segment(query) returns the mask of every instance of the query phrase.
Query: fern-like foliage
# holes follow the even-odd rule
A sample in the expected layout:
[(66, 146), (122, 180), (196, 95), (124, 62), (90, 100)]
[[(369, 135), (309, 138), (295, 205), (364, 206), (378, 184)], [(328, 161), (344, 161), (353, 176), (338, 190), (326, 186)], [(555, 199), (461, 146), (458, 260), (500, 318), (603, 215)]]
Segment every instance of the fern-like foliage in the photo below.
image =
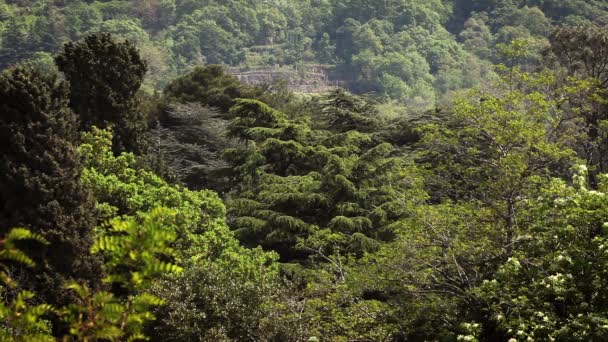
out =
[(107, 259), (105, 266), (107, 274), (105, 282), (122, 286), (130, 294), (126, 299), (109, 292), (93, 292), (86, 286), (72, 282), (66, 287), (76, 293), (79, 301), (64, 308), (61, 312), (65, 320), (70, 326), (70, 336), (79, 341), (116, 340), (125, 340), (129, 341), (144, 340), (143, 329), (145, 323), (156, 319), (151, 311), (152, 307), (164, 304), (161, 299), (147, 292), (153, 280), (163, 274), (181, 272), (182, 268), (168, 261), (176, 256), (175, 251), (169, 247), (178, 235), (171, 228), (175, 213), (167, 209), (158, 208), (146, 215), (139, 222), (135, 219), (113, 220), (96, 240), (92, 248), (92, 253), (102, 253)]
[[(42, 316), (49, 312), (54, 310), (52, 306), (46, 304), (34, 305), (30, 305), (30, 300), (34, 297), (34, 293), (29, 291), (20, 291), (11, 302), (0, 301), (0, 341), (53, 341), (48, 323), (42, 319)], [(41, 235), (33, 233), (29, 230), (25, 228), (13, 228), (0, 242), (0, 281), (7, 287), (14, 288), (18, 285), (9, 275), (9, 263), (14, 263), (23, 265), (29, 267), (34, 267), (35, 263), (31, 258), (17, 247), (18, 241), (36, 241), (42, 244), (49, 244)]]
[[(113, 293), (104, 291), (93, 292), (88, 286), (71, 281), (66, 284), (66, 288), (75, 293), (77, 300), (60, 309), (56, 309), (47, 304), (29, 305), (36, 295), (32, 291), (20, 291), (11, 302), (5, 301), (0, 302), (0, 341), (54, 341), (50, 327), (43, 318), (48, 312), (55, 312), (69, 325), (69, 334), (63, 337), (64, 341), (125, 341), (146, 340), (143, 329), (145, 323), (155, 319), (151, 308), (164, 304), (161, 299), (147, 292), (153, 280), (166, 273), (180, 273), (182, 268), (169, 261), (177, 255), (169, 246), (176, 239), (177, 233), (172, 229), (175, 213), (167, 209), (159, 208), (144, 216), (140, 219), (113, 220), (96, 240), (92, 248), (92, 253), (102, 253), (107, 259), (105, 266), (107, 275), (105, 282), (119, 285), (126, 289), (128, 296), (123, 298)], [(34, 240), (44, 244), (48, 243), (43, 237), (23, 228), (15, 228), (0, 243), (0, 264), (2, 268), (2, 281), (6, 287), (15, 287), (15, 283), (8, 275), (7, 261), (18, 263), (27, 266), (34, 266), (33, 260), (17, 248), (16, 241)]]
[(134, 341), (147, 339), (142, 332), (144, 323), (156, 319), (151, 312), (152, 307), (164, 304), (162, 300), (148, 293), (143, 293), (130, 297), (126, 301), (118, 299), (113, 293), (102, 291), (94, 293), (87, 287), (76, 283), (69, 283), (67, 288), (75, 292), (79, 301), (70, 305), (61, 310), (64, 319), (70, 326), (70, 338), (80, 341), (112, 341), (121, 340)]
[(13, 262), (25, 265), (25, 266), (32, 267), (36, 265), (33, 260), (16, 246), (17, 241), (32, 240), (44, 244), (49, 244), (41, 235), (33, 233), (25, 228), (14, 228), (6, 235), (4, 239), (0, 241), (0, 281), (10, 287), (15, 287), (16, 283), (12, 280), (8, 274), (9, 270), (8, 266), (5, 262)]
[(0, 341), (23, 341), (46, 342), (56, 340), (52, 337), (50, 327), (48, 322), (43, 319), (43, 315), (55, 310), (52, 306), (47, 304), (31, 305), (31, 301), (35, 295), (32, 291), (20, 291), (11, 303), (0, 302), (0, 320), (2, 323), (0, 326)]
[(166, 260), (176, 256), (176, 252), (170, 247), (171, 243), (176, 240), (177, 236), (176, 232), (169, 228), (174, 220), (175, 213), (167, 209), (158, 208), (142, 218), (141, 223), (134, 219), (122, 220), (117, 219), (112, 221), (105, 232), (97, 238), (92, 248), (93, 254), (102, 252), (108, 257), (105, 265), (108, 272), (105, 282), (110, 283), (118, 283), (134, 291), (147, 288), (153, 278), (164, 273), (178, 273), (182, 271), (181, 267), (164, 260)]

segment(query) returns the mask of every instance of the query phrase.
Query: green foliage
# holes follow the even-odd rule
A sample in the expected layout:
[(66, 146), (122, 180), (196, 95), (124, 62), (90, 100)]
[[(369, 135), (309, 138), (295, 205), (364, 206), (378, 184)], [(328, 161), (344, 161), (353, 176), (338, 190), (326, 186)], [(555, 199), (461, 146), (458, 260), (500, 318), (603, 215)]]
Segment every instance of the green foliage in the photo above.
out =
[(319, 110), (323, 128), (341, 133), (352, 131), (357, 131), (367, 133), (373, 133), (378, 131), (380, 127), (380, 115), (374, 107), (372, 103), (363, 98), (354, 96), (342, 90), (337, 90), (320, 98)]
[[(579, 144), (585, 146), (579, 153), (591, 168), (590, 176), (594, 178), (599, 173), (604, 173), (608, 171), (608, 162), (605, 158), (605, 152), (608, 148), (608, 141), (606, 129), (606, 117), (605, 113), (607, 106), (605, 99), (607, 88), (608, 75), (604, 67), (608, 61), (608, 48), (606, 42), (608, 35), (607, 29), (591, 26), (579, 26), (581, 27), (563, 28), (556, 30), (551, 37), (551, 46), (548, 52), (556, 64), (564, 68), (569, 76), (575, 78), (577, 82), (567, 79), (563, 83), (579, 83), (579, 92), (567, 94), (568, 102), (573, 108), (567, 114), (582, 121), (576, 128), (584, 133)], [(592, 185), (598, 181), (592, 179)], [(582, 89), (582, 85), (586, 85), (586, 89)]]
[[(98, 208), (109, 218), (120, 215), (129, 219), (108, 226), (97, 240), (93, 250), (104, 250), (109, 265), (121, 273), (109, 273), (107, 280), (122, 282), (133, 293), (142, 286), (152, 286), (154, 293), (168, 305), (155, 311), (159, 318), (148, 334), (162, 339), (223, 338), (239, 338), (245, 336), (268, 336), (281, 326), (267, 318), (271, 315), (282, 315), (272, 311), (272, 303), (277, 299), (279, 286), (274, 254), (264, 252), (260, 249), (249, 250), (240, 246), (225, 222), (225, 209), (217, 195), (209, 191), (192, 191), (182, 187), (169, 184), (153, 173), (138, 167), (134, 155), (125, 152), (116, 158), (111, 151), (111, 132), (94, 128), (92, 133), (84, 133), (80, 151), (84, 158), (86, 167), (82, 181), (90, 187), (98, 200)], [(166, 263), (166, 258), (158, 258), (158, 253), (175, 252), (177, 265), (185, 271), (181, 274), (159, 279), (155, 275), (160, 271), (177, 270), (176, 266)], [(172, 213), (161, 211), (149, 216), (147, 212), (159, 206), (174, 208)], [(183, 288), (175, 292), (176, 283)], [(193, 309), (184, 311), (184, 305)]]
[(606, 244), (605, 223), (605, 176), (601, 176), (599, 191), (588, 190), (586, 166), (579, 166), (576, 171), (572, 185), (557, 179), (544, 187), (541, 198), (534, 205), (531, 215), (531, 226), (528, 234), (520, 236), (521, 243), (512, 257), (503, 264), (493, 278), (485, 281), (478, 289), (480, 295), (487, 304), (488, 324), (494, 324), (505, 338), (547, 340), (603, 340), (606, 336), (606, 299), (601, 288), (605, 282)]
[(111, 149), (112, 133), (108, 130), (100, 130), (94, 127), (92, 133), (83, 133), (83, 144), (79, 147), (79, 151), (83, 157), (85, 169), (82, 176), (83, 183), (90, 189), (97, 200), (97, 206), (104, 218), (108, 220), (117, 216), (130, 217), (139, 217), (158, 207), (176, 208), (175, 218), (167, 222), (178, 235), (178, 250), (187, 256), (197, 242), (197, 235), (221, 225), (225, 214), (225, 209), (216, 194), (206, 190), (200, 191), (191, 191), (182, 187), (169, 184), (154, 173), (138, 167), (136, 157), (131, 153), (123, 153), (119, 156), (115, 156)]
[[(151, 308), (164, 304), (161, 299), (147, 292), (155, 278), (168, 273), (178, 273), (182, 271), (180, 267), (164, 260), (176, 256), (175, 252), (167, 246), (176, 238), (175, 233), (165, 225), (167, 218), (171, 218), (172, 212), (166, 209), (156, 209), (143, 217), (141, 222), (137, 222), (133, 219), (126, 221), (116, 219), (110, 223), (107, 230), (97, 237), (91, 253), (103, 253), (106, 258), (105, 269), (107, 277), (103, 280), (110, 284), (116, 284), (129, 291), (125, 299), (105, 291), (91, 291), (87, 285), (69, 280), (65, 285), (66, 289), (75, 293), (74, 301), (58, 310), (47, 304), (30, 305), (36, 294), (29, 291), (20, 291), (9, 304), (5, 299), (0, 305), (0, 319), (3, 323), (0, 329), (0, 338), (21, 341), (54, 341), (48, 323), (40, 318), (50, 312), (56, 312), (69, 328), (69, 334), (63, 337), (64, 341), (78, 340), (83, 341), (113, 340), (124, 338), (130, 341), (146, 339), (143, 333), (144, 323), (156, 319), (151, 312)], [(34, 263), (27, 255), (15, 247), (14, 242), (28, 239), (47, 243), (42, 237), (22, 228), (18, 228), (11, 231), (2, 241), (0, 252), (3, 260), (9, 260), (32, 267)], [(4, 273), (3, 282), (9, 286), (15, 285)]]
[(384, 245), (376, 255), (370, 257), (359, 272), (358, 281), (368, 292), (379, 294), (395, 312), (391, 318), (401, 322), (400, 331), (407, 336), (429, 339), (454, 338), (458, 324), (465, 321), (464, 317), (476, 317), (479, 300), (470, 289), (479, 284), (498, 267), (505, 252), (502, 242), (503, 234), (493, 215), (493, 211), (478, 202), (459, 202), (420, 206), (409, 217), (397, 223), (400, 233), (395, 243)]
[(5, 262), (15, 262), (30, 267), (34, 267), (35, 263), (29, 256), (18, 248), (16, 244), (18, 241), (29, 240), (33, 240), (43, 244), (49, 244), (41, 235), (33, 233), (27, 229), (23, 228), (12, 228), (0, 243), (0, 258), (3, 262), (0, 266), (2, 270), (0, 273), (0, 280), (6, 285), (10, 287), (15, 287), (17, 284), (9, 276), (9, 267)]
[[(190, 340), (194, 341), (217, 340), (241, 340), (247, 338), (256, 338), (262, 340), (269, 340), (292, 333), (289, 326), (284, 326), (286, 310), (281, 308), (283, 296), (279, 281), (276, 257), (259, 249), (245, 249), (226, 231), (216, 235), (206, 234), (205, 238), (210, 247), (205, 253), (195, 257), (188, 264), (182, 274), (172, 277), (163, 279), (154, 286), (154, 292), (168, 304), (159, 310), (158, 315), (160, 319), (154, 327), (154, 336), (159, 339), (169, 341)], [(219, 246), (211, 247), (216, 243), (212, 239), (222, 239)]]
[[(496, 200), (519, 201), (526, 199), (519, 194), (536, 188), (554, 172), (568, 167), (572, 161), (573, 153), (547, 135), (547, 130), (555, 129), (559, 122), (552, 111), (558, 105), (550, 94), (545, 94), (533, 88), (529, 91), (512, 90), (508, 89), (498, 96), (484, 92), (469, 94), (468, 99), (457, 101), (451, 121), (429, 125), (423, 128), (421, 161), (429, 162), (434, 174), (429, 183), (437, 192), (437, 196), (455, 199), (466, 198), (474, 198), (494, 203)], [(524, 73), (518, 77), (528, 78), (530, 82), (546, 82), (542, 74), (536, 79)], [(508, 79), (505, 79), (506, 88), (510, 88)], [(508, 77), (514, 77), (512, 72)]]
[(120, 338), (125, 338), (130, 341), (146, 339), (143, 333), (144, 324), (155, 319), (151, 309), (164, 303), (161, 299), (147, 292), (154, 280), (162, 275), (181, 272), (182, 268), (170, 262), (163, 261), (178, 255), (169, 245), (177, 238), (171, 227), (172, 211), (165, 209), (156, 209), (143, 216), (140, 222), (133, 219), (112, 221), (97, 238), (92, 248), (92, 253), (102, 253), (106, 260), (105, 265), (106, 275), (104, 282), (118, 285), (127, 290), (129, 295), (125, 298), (121, 298), (110, 292), (103, 291), (92, 293), (87, 287), (74, 282), (68, 283), (67, 288), (75, 292), (78, 298), (76, 302), (69, 305), (61, 311), (64, 320), (69, 323), (71, 336), (78, 340), (114, 340)]
[(182, 269), (178, 266), (162, 261), (158, 256), (169, 257), (177, 254), (169, 245), (178, 237), (175, 231), (170, 229), (173, 213), (160, 210), (154, 210), (146, 217), (141, 225), (134, 221), (115, 221), (111, 222), (106, 232), (97, 237), (92, 249), (92, 253), (104, 252), (106, 258), (105, 267), (111, 269), (118, 269), (122, 267), (129, 269), (138, 267), (138, 271), (133, 271), (126, 273), (110, 273), (104, 278), (104, 282), (126, 284), (132, 286), (131, 291), (143, 288), (149, 287), (148, 282), (160, 273), (179, 273)]
[(132, 20), (127, 20), (114, 19), (105, 21), (100, 25), (99, 30), (101, 32), (108, 33), (115, 37), (119, 37), (125, 39), (135, 45), (140, 46), (148, 41), (149, 37), (147, 33), (141, 28), (140, 24)]
[(125, 150), (139, 152), (142, 146), (143, 133), (146, 128), (146, 123), (139, 107), (139, 102), (136, 95), (141, 86), (147, 67), (146, 63), (141, 57), (136, 47), (128, 41), (122, 42), (115, 41), (109, 33), (99, 33), (87, 36), (82, 42), (65, 44), (63, 50), (55, 59), (59, 70), (64, 74), (70, 85), (70, 106), (80, 117), (81, 129), (87, 130), (94, 126), (103, 128), (113, 126), (116, 131), (114, 143), (114, 151), (118, 153)]
[[(379, 253), (368, 255), (369, 261), (355, 277), (372, 293), (379, 293), (396, 312), (392, 316), (402, 320), (399, 330), (406, 336), (424, 339), (460, 338), (466, 340), (475, 336), (481, 340), (505, 340), (518, 337), (494, 329), (494, 322), (489, 322), (482, 292), (484, 282), (499, 275), (503, 264), (517, 256), (521, 247), (536, 235), (534, 226), (546, 220), (536, 214), (536, 205), (543, 202), (546, 196), (541, 189), (551, 183), (551, 178), (562, 175), (577, 159), (562, 141), (555, 141), (550, 132), (555, 132), (561, 113), (553, 94), (545, 90), (554, 83), (550, 73), (528, 74), (519, 70), (506, 68), (504, 83), (492, 92), (469, 93), (467, 98), (457, 101), (450, 116), (445, 120), (421, 127), (422, 140), (417, 155), (418, 161), (426, 166), (425, 179), (432, 201), (413, 208), (407, 217), (399, 218), (393, 225), (398, 234), (394, 242), (382, 245)], [(504, 308), (503, 302), (495, 301), (496, 307)], [(530, 292), (523, 295), (529, 299), (535, 296)], [(515, 331), (519, 329), (515, 323), (509, 327)], [(496, 288), (497, 293), (507, 289)]]
[(2, 323), (0, 330), (0, 337), (2, 340), (21, 341), (54, 341), (47, 321), (42, 320), (42, 316), (51, 311), (53, 311), (53, 307), (47, 304), (33, 305), (29, 304), (34, 297), (34, 293), (27, 291), (22, 291), (17, 294), (15, 298), (9, 303), (4, 302), (0, 304), (0, 320)]
[(521, 63), (528, 66), (537, 66), (541, 61), (539, 50), (547, 46), (547, 38), (555, 27), (595, 23), (600, 26), (608, 23), (607, 8), (599, 1), (532, 1), (512, 0), (490, 1), (437, 0), (429, 1), (394, 0), (375, 2), (356, 0), (253, 1), (243, 0), (212, 1), (138, 0), (82, 1), (54, 2), (12, 1), (3, 5), (0, 18), (3, 35), (0, 51), (0, 66), (5, 67), (33, 57), (36, 52), (57, 52), (67, 40), (77, 40), (97, 32), (106, 32), (130, 41), (146, 52), (143, 57), (149, 62), (151, 76), (146, 82), (146, 91), (162, 88), (169, 76), (186, 72), (203, 64), (293, 66), (321, 63), (335, 65), (337, 73), (331, 73), (352, 91), (371, 92), (422, 109), (431, 109), (451, 97), (450, 92), (476, 86), (491, 73), (489, 62), (507, 62), (492, 51), (500, 44), (507, 44), (516, 39), (527, 39), (535, 51)]
[[(394, 312), (390, 306), (381, 299), (364, 298), (365, 294), (361, 291), (358, 283), (359, 279), (356, 275), (356, 268), (352, 266), (347, 266), (347, 260), (336, 259), (340, 268), (333, 265), (320, 268), (309, 274), (312, 279), (302, 291), (306, 299), (300, 303), (303, 317), (308, 324), (308, 333), (311, 338), (328, 339), (336, 341), (361, 340), (381, 340), (393, 335), (396, 331), (397, 324), (389, 321)], [(347, 275), (343, 279), (339, 279), (343, 275)]]
[[(0, 340), (62, 340), (273, 341), (517, 341), (521, 340), (598, 341), (607, 340), (605, 248), (608, 179), (606, 172), (606, 67), (608, 8), (601, 1), (327, 0), (281, 1), (217, 0), (47, 1), (14, 0), (0, 4), (0, 67), (28, 58), (31, 66), (8, 69), (0, 79), (0, 227), (7, 238), (0, 241), (0, 278), (4, 284), (0, 309)], [(336, 89), (320, 96), (292, 94), (293, 80), (258, 86), (242, 85), (226, 65), (252, 72), (238, 77), (250, 81), (275, 80), (275, 68), (321, 83), (336, 82), (367, 97)], [(69, 83), (58, 81), (50, 61), (63, 42), (89, 35), (81, 43), (68, 43), (54, 61)], [(169, 83), (168, 77), (192, 68), (186, 74)], [(94, 216), (106, 222), (92, 231)], [(82, 119), (79, 141), (75, 113)], [(166, 83), (164, 94), (150, 93)], [(148, 122), (156, 129), (143, 135)]]
[(30, 305), (34, 293), (27, 291), (19, 291), (9, 304), (6, 300), (7, 294), (6, 287), (15, 288), (18, 284), (8, 276), (9, 268), (8, 263), (22, 264), (27, 267), (34, 267), (35, 263), (26, 253), (19, 249), (16, 245), (19, 241), (29, 240), (36, 241), (42, 244), (49, 244), (43, 237), (24, 228), (12, 228), (0, 243), (0, 268), (2, 268), (0, 275), (0, 280), (4, 286), (0, 290), (5, 300), (0, 305), (0, 320), (3, 324), (0, 328), (0, 339), (5, 340), (34, 341), (53, 341), (48, 324), (48, 323), (40, 318), (47, 313), (54, 310), (52, 306), (46, 304), (34, 305)]
[[(33, 290), (50, 304), (60, 304), (67, 299), (62, 285), (66, 279), (88, 280), (92, 286), (99, 278), (99, 261), (88, 253), (92, 240), (92, 232), (95, 221), (95, 210), (89, 194), (80, 183), (81, 165), (74, 145), (76, 137), (77, 119), (69, 108), (68, 87), (65, 82), (58, 80), (57, 75), (44, 73), (30, 67), (21, 66), (4, 72), (0, 77), (0, 152), (2, 156), (0, 163), (0, 231), (6, 236), (10, 227), (24, 227), (45, 238), (54, 247), (27, 245), (24, 250), (37, 264), (32, 270), (11, 269), (22, 279), (20, 285), (25, 289)], [(53, 253), (54, 249), (60, 249), (63, 253)]]
[(2, 68), (4, 69), (30, 57), (30, 52), (27, 48), (27, 35), (25, 25), (20, 21), (13, 17), (9, 23), (4, 25), (2, 33), (2, 44), (3, 48), (0, 55), (2, 59)]
[[(392, 220), (405, 214), (409, 205), (424, 197), (415, 178), (406, 174), (406, 161), (390, 156), (394, 151), (392, 145), (374, 143), (369, 135), (350, 130), (352, 123), (370, 130), (369, 124), (360, 118), (371, 117), (373, 113), (353, 113), (372, 109), (374, 107), (354, 103), (344, 94), (338, 93), (323, 105), (326, 113), (338, 111), (345, 114), (336, 120), (335, 133), (311, 129), (305, 121), (288, 120), (286, 115), (254, 100), (238, 100), (231, 112), (235, 117), (228, 128), (229, 133), (247, 143), (250, 147), (228, 150), (226, 156), (236, 172), (235, 180), (238, 186), (229, 203), (230, 222), (245, 244), (255, 246), (259, 244), (279, 251), (286, 261), (321, 250), (324, 255), (342, 251), (360, 254), (377, 250), (377, 240), (385, 241), (394, 237), (389, 224)], [(327, 239), (329, 231), (338, 236)], [(296, 253), (295, 246), (302, 252)]]
[[(236, 103), (230, 110), (231, 117), (234, 117), (227, 129), (228, 136), (243, 142), (250, 140), (263, 140), (271, 138), (282, 139), (297, 138), (297, 135), (301, 135), (298, 131), (293, 129), (289, 130), (284, 127), (287, 126), (287, 116), (283, 113), (276, 111), (260, 101), (249, 99), (238, 99)], [(285, 135), (296, 135), (295, 137)]]
[(224, 68), (218, 65), (211, 65), (204, 67), (197, 67), (187, 74), (176, 79), (167, 85), (163, 93), (166, 102), (179, 102), (183, 103), (194, 102), (198, 102), (205, 106), (215, 107), (225, 112), (234, 105), (235, 98), (248, 98), (254, 96), (253, 90), (243, 85), (233, 76), (227, 73)]

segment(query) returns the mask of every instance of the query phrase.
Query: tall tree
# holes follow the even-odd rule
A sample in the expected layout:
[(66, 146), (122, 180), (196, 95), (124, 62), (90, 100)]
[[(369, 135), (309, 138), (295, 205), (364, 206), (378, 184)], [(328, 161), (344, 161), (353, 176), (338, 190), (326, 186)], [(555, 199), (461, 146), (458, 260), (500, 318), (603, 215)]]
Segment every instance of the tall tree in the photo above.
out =
[[(476, 292), (481, 295), (488, 308), (488, 321), (478, 320), (474, 323), (481, 323), (480, 340), (492, 340), (589, 341), (605, 341), (608, 336), (606, 313), (608, 309), (608, 297), (603, 289), (608, 279), (605, 271), (608, 264), (607, 243), (607, 233), (604, 222), (607, 218), (606, 176), (600, 177), (597, 191), (589, 189), (587, 168), (582, 165), (575, 168), (571, 183), (560, 179), (554, 179), (543, 188), (540, 196), (533, 202), (527, 218), (531, 224), (528, 233), (521, 235), (517, 254), (503, 263), (490, 281), (485, 281)], [(496, 337), (487, 337), (493, 330)]]
[(217, 108), (226, 113), (235, 103), (235, 98), (250, 98), (260, 94), (255, 93), (253, 88), (248, 87), (240, 83), (237, 78), (230, 74), (220, 65), (209, 65), (204, 67), (196, 67), (190, 72), (170, 82), (164, 90), (165, 101), (170, 102), (179, 102), (183, 103), (192, 102), (198, 102), (206, 106)]
[[(233, 178), (239, 182), (228, 203), (228, 215), (231, 226), (246, 245), (267, 247), (279, 252), (284, 261), (293, 261), (312, 254), (350, 253), (360, 255), (377, 250), (381, 241), (391, 241), (395, 234), (390, 225), (395, 219), (404, 215), (409, 205), (421, 196), (418, 183), (405, 171), (407, 166), (405, 160), (394, 157), (394, 149), (389, 143), (374, 143), (370, 135), (353, 130), (342, 133), (314, 130), (304, 120), (289, 120), (286, 114), (273, 109), (258, 100), (240, 100), (230, 111), (235, 117), (228, 128), (229, 135), (247, 143), (246, 146), (226, 150), (225, 155), (234, 172)], [(336, 125), (336, 130), (349, 127), (340, 120)]]
[(585, 133), (577, 147), (579, 154), (586, 159), (587, 165), (591, 166), (590, 177), (593, 187), (597, 182), (597, 175), (608, 171), (608, 132), (606, 128), (608, 117), (608, 105), (605, 100), (608, 93), (608, 29), (590, 26), (579, 26), (559, 29), (552, 34), (550, 51), (557, 62), (566, 69), (569, 76), (588, 81), (591, 85), (586, 93), (579, 92), (572, 96), (568, 96), (569, 105), (576, 110), (567, 111), (566, 116), (583, 121), (579, 130)]
[(195, 189), (211, 188), (219, 192), (222, 178), (216, 173), (227, 166), (222, 157), (222, 150), (234, 144), (231, 140), (226, 138), (226, 128), (228, 121), (221, 118), (221, 113), (195, 103), (187, 104), (173, 104), (169, 105), (159, 125), (149, 132), (149, 139), (150, 155), (158, 167), (162, 167), (163, 171), (170, 177), (185, 184), (190, 189)]
[(0, 78), (0, 234), (6, 234), (11, 227), (22, 226), (42, 235), (51, 243), (52, 248), (33, 248), (27, 252), (37, 261), (37, 268), (31, 273), (24, 272), (20, 283), (35, 290), (49, 303), (58, 304), (66, 299), (65, 281), (69, 279), (95, 281), (100, 275), (98, 261), (88, 254), (92, 241), (92, 228), (95, 223), (94, 208), (88, 192), (81, 186), (79, 158), (73, 144), (77, 135), (77, 117), (68, 107), (69, 98), (68, 85), (62, 81), (58, 81), (56, 75), (49, 75), (32, 68), (19, 66), (3, 73)]
[(65, 44), (63, 51), (56, 57), (56, 63), (60, 71), (64, 73), (70, 84), (71, 91), (70, 106), (81, 118), (81, 129), (88, 129), (92, 126), (104, 128), (111, 125), (116, 127), (113, 145), (114, 153), (126, 150), (140, 153), (144, 130), (146, 129), (146, 122), (143, 113), (139, 110), (140, 102), (136, 95), (143, 81), (147, 68), (147, 64), (141, 57), (136, 47), (128, 41), (119, 42), (108, 33), (97, 33), (88, 36), (82, 42)]

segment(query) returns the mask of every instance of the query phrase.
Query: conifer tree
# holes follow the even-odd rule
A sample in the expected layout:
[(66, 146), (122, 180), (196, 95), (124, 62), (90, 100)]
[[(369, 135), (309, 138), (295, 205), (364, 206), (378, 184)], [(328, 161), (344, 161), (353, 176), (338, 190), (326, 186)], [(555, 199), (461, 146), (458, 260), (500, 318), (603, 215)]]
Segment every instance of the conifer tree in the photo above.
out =
[(120, 42), (115, 40), (109, 33), (98, 33), (87, 36), (82, 42), (65, 44), (63, 51), (56, 58), (56, 63), (60, 71), (64, 73), (70, 84), (71, 95), (70, 106), (80, 117), (82, 129), (86, 130), (93, 126), (104, 128), (110, 125), (115, 126), (114, 149), (115, 153), (125, 150), (135, 152), (140, 152), (143, 135), (146, 129), (146, 122), (143, 114), (140, 110), (140, 104), (136, 95), (143, 81), (144, 76), (147, 70), (147, 64), (141, 57), (136, 47), (128, 41)]
[(368, 99), (353, 95), (341, 89), (338, 89), (322, 97), (320, 101), (320, 118), (325, 127), (333, 131), (344, 132), (355, 130), (362, 132), (375, 132), (380, 126), (379, 113)]
[(226, 112), (233, 106), (236, 98), (248, 97), (252, 95), (250, 89), (239, 82), (237, 78), (227, 73), (223, 67), (219, 65), (210, 65), (205, 67), (197, 67), (187, 74), (180, 77), (168, 84), (164, 91), (165, 100), (169, 101), (186, 103), (187, 102), (198, 102), (205, 105), (220, 109), (221, 111)]
[(221, 171), (227, 166), (222, 157), (222, 150), (234, 144), (226, 136), (226, 128), (228, 121), (221, 118), (221, 114), (214, 110), (196, 103), (187, 104), (172, 104), (167, 107), (164, 117), (148, 134), (149, 155), (160, 171), (159, 174), (165, 174), (164, 179), (171, 179), (184, 184), (191, 190), (208, 189), (220, 191), (222, 187)]
[(74, 144), (77, 134), (77, 118), (68, 106), (69, 96), (67, 83), (57, 80), (56, 75), (47, 75), (33, 68), (20, 66), (4, 72), (0, 78), (0, 234), (5, 235), (11, 227), (19, 226), (29, 228), (34, 233), (42, 235), (50, 242), (52, 247), (32, 248), (26, 252), (36, 260), (37, 268), (30, 273), (24, 273), (19, 281), (23, 286), (32, 288), (51, 304), (61, 303), (65, 296), (64, 282), (68, 279), (96, 281), (100, 276), (98, 260), (88, 255), (92, 240), (92, 228), (95, 224), (94, 207), (88, 193), (80, 184), (80, 165)]
[[(332, 254), (340, 249), (358, 255), (377, 250), (381, 241), (390, 241), (395, 235), (389, 224), (404, 215), (415, 197), (421, 197), (419, 186), (405, 171), (407, 165), (404, 160), (392, 156), (393, 148), (390, 144), (374, 144), (370, 135), (353, 130), (339, 133), (311, 129), (310, 124), (303, 120), (289, 120), (286, 114), (275, 110), (256, 100), (238, 100), (230, 112), (235, 117), (227, 129), (230, 135), (247, 143), (245, 147), (226, 150), (225, 154), (235, 173), (240, 187), (236, 187), (228, 206), (231, 226), (247, 246), (261, 245), (279, 252), (285, 261), (297, 260), (312, 253)], [(338, 131), (343, 127), (338, 124), (332, 128)]]

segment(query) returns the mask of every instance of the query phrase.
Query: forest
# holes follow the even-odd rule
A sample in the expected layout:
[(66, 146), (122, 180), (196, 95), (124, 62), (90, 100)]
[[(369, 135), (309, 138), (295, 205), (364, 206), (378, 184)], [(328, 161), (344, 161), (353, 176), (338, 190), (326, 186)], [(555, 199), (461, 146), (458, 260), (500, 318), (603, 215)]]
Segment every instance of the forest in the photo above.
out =
[[(600, 0), (57, 0), (0, 0), (0, 341), (275, 341), (280, 342), (463, 341), (608, 341), (608, 229), (608, 3)], [(301, 70), (322, 66), (341, 76), (344, 86), (319, 94), (291, 92), (284, 82), (244, 84), (229, 69), (263, 67)]]
[(594, 24), (601, 26), (608, 24), (608, 4), (600, 0), (252, 0), (1, 0), (0, 5), (0, 69), (29, 58), (45, 68), (53, 68), (53, 55), (59, 52), (66, 42), (77, 41), (94, 32), (107, 32), (129, 40), (138, 47), (148, 64), (148, 72), (143, 85), (145, 92), (161, 91), (169, 82), (195, 66), (207, 64), (247, 67), (265, 66), (294, 68), (301, 70), (316, 64), (331, 67), (353, 93), (370, 95), (383, 102), (391, 102), (420, 111), (448, 105), (456, 92), (483, 84), (497, 78), (492, 65), (510, 62), (499, 50), (515, 39), (527, 41), (530, 52), (525, 61), (529, 66), (538, 64), (553, 28), (560, 25), (572, 26)]

